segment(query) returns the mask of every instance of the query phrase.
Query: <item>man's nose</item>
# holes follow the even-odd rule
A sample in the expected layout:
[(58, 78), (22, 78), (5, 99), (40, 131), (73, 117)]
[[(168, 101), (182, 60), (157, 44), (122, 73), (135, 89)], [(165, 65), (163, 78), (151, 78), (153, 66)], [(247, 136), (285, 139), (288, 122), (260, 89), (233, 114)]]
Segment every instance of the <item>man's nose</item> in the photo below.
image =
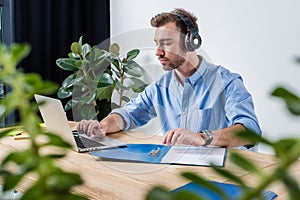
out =
[(165, 54), (164, 50), (158, 47), (156, 50), (155, 55), (159, 57), (162, 56), (166, 55)]

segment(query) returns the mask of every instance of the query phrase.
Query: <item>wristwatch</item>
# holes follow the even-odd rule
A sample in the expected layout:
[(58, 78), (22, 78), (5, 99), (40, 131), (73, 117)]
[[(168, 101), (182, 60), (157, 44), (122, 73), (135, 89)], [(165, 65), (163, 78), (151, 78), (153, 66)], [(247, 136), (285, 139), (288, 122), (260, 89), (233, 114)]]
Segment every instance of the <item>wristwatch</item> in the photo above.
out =
[(201, 132), (205, 138), (205, 142), (204, 146), (206, 146), (210, 144), (213, 140), (214, 136), (212, 132), (213, 131), (206, 130), (202, 130)]

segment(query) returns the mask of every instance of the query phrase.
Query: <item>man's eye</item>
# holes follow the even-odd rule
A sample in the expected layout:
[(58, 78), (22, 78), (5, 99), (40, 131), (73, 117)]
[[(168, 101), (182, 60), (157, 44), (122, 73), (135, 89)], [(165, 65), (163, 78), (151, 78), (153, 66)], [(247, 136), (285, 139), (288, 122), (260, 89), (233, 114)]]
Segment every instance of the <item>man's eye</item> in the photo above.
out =
[(169, 46), (173, 44), (170, 42), (166, 42), (162, 44), (165, 46)]

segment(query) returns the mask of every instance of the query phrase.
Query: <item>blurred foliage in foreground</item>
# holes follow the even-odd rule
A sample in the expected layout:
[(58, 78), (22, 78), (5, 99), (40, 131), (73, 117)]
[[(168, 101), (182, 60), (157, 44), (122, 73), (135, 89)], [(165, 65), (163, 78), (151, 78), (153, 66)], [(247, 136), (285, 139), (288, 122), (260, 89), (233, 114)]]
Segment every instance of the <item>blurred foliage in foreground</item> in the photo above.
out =
[[(42, 80), (39, 74), (33, 73), (23, 73), (17, 66), (23, 58), (29, 54), (30, 50), (30, 46), (25, 44), (12, 44), (10, 47), (0, 44), (0, 81), (11, 88), (11, 92), (5, 95), (0, 101), (0, 118), (5, 117), (15, 110), (18, 111), (20, 118), (19, 126), (9, 127), (11, 128), (1, 129), (0, 135), (0, 139), (15, 131), (21, 126), (23, 131), (30, 133), (29, 145), (25, 149), (9, 152), (0, 163), (0, 176), (3, 182), (3, 192), (14, 189), (19, 185), (24, 184), (23, 179), (27, 176), (34, 176), (36, 178), (23, 194), (21, 199), (27, 200), (37, 199), (41, 200), (60, 199), (82, 200), (87, 198), (71, 192), (72, 188), (83, 183), (80, 175), (62, 170), (56, 163), (57, 160), (65, 156), (66, 150), (72, 146), (55, 133), (45, 132), (40, 125), (41, 121), (37, 114), (37, 107), (36, 102), (32, 101), (34, 93), (48, 95), (53, 93), (58, 89), (57, 85), (51, 82)], [(58, 149), (56, 151), (47, 151), (49, 147)]]

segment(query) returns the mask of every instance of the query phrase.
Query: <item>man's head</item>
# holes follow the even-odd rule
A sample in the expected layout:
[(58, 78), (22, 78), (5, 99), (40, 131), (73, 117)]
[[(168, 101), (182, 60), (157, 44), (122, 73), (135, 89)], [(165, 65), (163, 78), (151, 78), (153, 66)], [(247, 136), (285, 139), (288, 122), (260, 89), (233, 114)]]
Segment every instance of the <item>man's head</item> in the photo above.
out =
[[(182, 9), (176, 9), (168, 13), (164, 12), (157, 15), (151, 19), (151, 25), (156, 28), (155, 37), (154, 39), (157, 45), (157, 49), (156, 54), (158, 57), (165, 70), (175, 69), (180, 66), (184, 63), (186, 58), (186, 54), (193, 51), (200, 46), (201, 42), (201, 38), (198, 34), (198, 26), (196, 22), (197, 18), (192, 14)], [(194, 43), (192, 45), (186, 44), (191, 41), (187, 41), (192, 31), (193, 38), (195, 34), (200, 37), (197, 37), (199, 44), (195, 46)]]
[(169, 12), (165, 12), (158, 14), (151, 19), (151, 24), (152, 26), (157, 28), (162, 26), (170, 22), (175, 22), (177, 27), (180, 28), (180, 32), (185, 35), (189, 31), (187, 26), (184, 22), (178, 15), (180, 15), (186, 18), (190, 21), (197, 32), (199, 31), (198, 26), (196, 22), (197, 21), (197, 17), (192, 14), (193, 13), (188, 12), (183, 9), (174, 9), (173, 11)]

